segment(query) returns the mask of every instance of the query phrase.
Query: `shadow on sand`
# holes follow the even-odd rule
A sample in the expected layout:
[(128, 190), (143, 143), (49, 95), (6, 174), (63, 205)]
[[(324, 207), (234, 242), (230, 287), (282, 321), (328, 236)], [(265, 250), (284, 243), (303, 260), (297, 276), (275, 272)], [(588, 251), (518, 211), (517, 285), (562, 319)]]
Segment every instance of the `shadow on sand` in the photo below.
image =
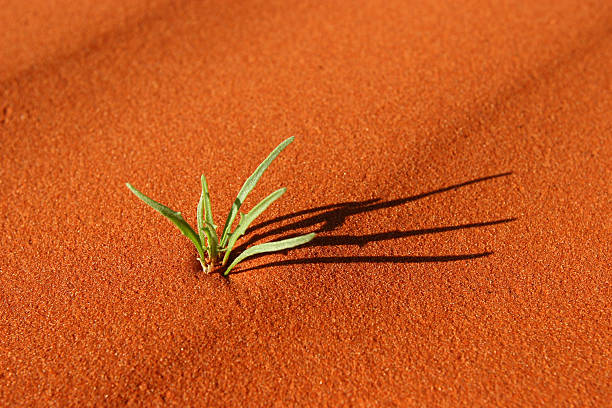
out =
[[(511, 171), (499, 174), (476, 179), (413, 196), (386, 201), (376, 199), (354, 202), (346, 202), (317, 207), (268, 220), (249, 228), (245, 235), (251, 236), (247, 241), (236, 248), (234, 253), (239, 253), (256, 242), (266, 238), (297, 230), (308, 229), (317, 226), (313, 233), (333, 232), (344, 224), (347, 218), (353, 216), (369, 212), (398, 206), (436, 194), (442, 193), (480, 182), (511, 175)], [(445, 255), (437, 256), (353, 256), (343, 257), (339, 256), (292, 259), (274, 262), (243, 269), (238, 266), (231, 274), (275, 266), (304, 264), (351, 263), (409, 263), (444, 262), (475, 259), (491, 255), (494, 252), (483, 252), (481, 253)], [(352, 245), (357, 245), (362, 247), (369, 243), (413, 236), (432, 234), (471, 228), (475, 228), (513, 222), (517, 218), (505, 218), (497, 220), (457, 225), (403, 231), (399, 230), (365, 235), (317, 235), (313, 240), (301, 247)], [(258, 234), (256, 232), (268, 226), (288, 222), (288, 223)], [(268, 255), (262, 254), (249, 258), (252, 259)], [(288, 238), (299, 235), (295, 233), (282, 238)], [(309, 216), (295, 221), (291, 221), (304, 216)]]

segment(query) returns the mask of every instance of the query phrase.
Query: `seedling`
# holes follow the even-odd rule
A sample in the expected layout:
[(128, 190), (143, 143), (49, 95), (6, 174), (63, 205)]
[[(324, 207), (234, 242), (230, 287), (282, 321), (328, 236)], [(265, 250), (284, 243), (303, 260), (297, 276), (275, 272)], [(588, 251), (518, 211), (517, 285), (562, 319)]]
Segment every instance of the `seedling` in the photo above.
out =
[[(242, 236), (253, 221), (275, 201), (285, 193), (286, 189), (282, 188), (274, 192), (262, 200), (246, 214), (239, 212), (240, 208), (248, 195), (254, 188), (266, 169), (277, 156), (284, 149), (295, 139), (290, 137), (277, 146), (244, 183), (230, 209), (220, 239), (217, 233), (217, 227), (213, 221), (210, 199), (207, 182), (205, 176), (201, 176), (202, 193), (197, 208), (197, 234), (193, 229), (183, 218), (181, 214), (151, 199), (133, 187), (130, 183), (126, 183), (127, 187), (139, 198), (171, 221), (195, 245), (201, 265), (207, 273), (220, 264), (225, 266), (236, 241)], [(307, 243), (315, 237), (315, 232), (291, 238), (252, 246), (237, 256), (225, 270), (223, 275), (228, 275), (237, 264), (246, 258), (257, 254), (285, 250)], [(232, 226), (238, 214), (240, 214), (240, 219), (235, 229), (231, 231)]]

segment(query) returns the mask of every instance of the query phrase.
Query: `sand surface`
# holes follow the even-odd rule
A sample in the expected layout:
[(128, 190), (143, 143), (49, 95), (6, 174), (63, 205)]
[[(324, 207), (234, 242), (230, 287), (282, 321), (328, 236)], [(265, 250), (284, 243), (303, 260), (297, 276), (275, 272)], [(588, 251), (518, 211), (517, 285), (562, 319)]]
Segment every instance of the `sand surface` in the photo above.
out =
[[(0, 365), (0, 401), (7, 406), (560, 406), (607, 406), (612, 394), (612, 248), (612, 3), (605, 1), (310, 1), (0, 0)], [(228, 279), (201, 273), (192, 244), (162, 217), (136, 199), (123, 184), (128, 181), (147, 194), (180, 211), (193, 225), (202, 172), (208, 176), (216, 222), (221, 225), (242, 182), (278, 143), (293, 134), (297, 138), (271, 166), (245, 204), (246, 210), (281, 185), (289, 189), (240, 243), (262, 242), (299, 233), (319, 232), (309, 246), (247, 260)]]

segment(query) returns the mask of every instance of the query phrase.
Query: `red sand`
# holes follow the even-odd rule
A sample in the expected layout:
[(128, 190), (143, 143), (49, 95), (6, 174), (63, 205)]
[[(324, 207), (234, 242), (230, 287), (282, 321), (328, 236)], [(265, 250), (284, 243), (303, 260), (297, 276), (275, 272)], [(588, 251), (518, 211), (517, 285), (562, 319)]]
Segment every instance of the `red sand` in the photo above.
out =
[[(605, 406), (612, 396), (611, 232), (612, 128), (612, 4), (608, 1), (472, 2), (408, 1), (321, 2), (125, 1), (10, 0), (0, 3), (0, 236), (0, 402), (16, 406), (152, 405), (261, 406)], [(202, 171), (208, 176), (217, 223), (221, 223), (241, 183), (276, 144), (292, 134), (297, 138), (263, 177), (245, 208), (282, 185), (289, 192), (266, 213), (267, 220), (284, 217), (251, 232), (262, 240), (320, 230), (313, 245), (246, 261), (230, 279), (198, 273), (193, 246), (171, 224), (136, 199), (124, 185), (126, 181), (183, 213), (193, 224)]]

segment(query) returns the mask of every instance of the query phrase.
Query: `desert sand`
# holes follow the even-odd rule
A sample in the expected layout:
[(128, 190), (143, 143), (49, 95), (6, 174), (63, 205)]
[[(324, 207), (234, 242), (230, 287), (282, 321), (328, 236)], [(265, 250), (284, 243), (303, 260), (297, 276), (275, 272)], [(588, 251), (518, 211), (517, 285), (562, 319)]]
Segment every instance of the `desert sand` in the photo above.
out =
[[(307, 2), (291, 1), (5, 0), (0, 2), (0, 293), (0, 400), (4, 406), (606, 406), (612, 397), (612, 222), (612, 4), (608, 1), (349, 1)], [(126, 181), (181, 213), (194, 225), (202, 172), (208, 177), (216, 223), (221, 225), (240, 186), (270, 150), (289, 136), (297, 137), (269, 168), (245, 204), (247, 210), (272, 191), (285, 185), (289, 190), (239, 242), (240, 246), (316, 231), (319, 236), (305, 247), (246, 260), (227, 278), (202, 273), (194, 247), (174, 226), (127, 191)]]

